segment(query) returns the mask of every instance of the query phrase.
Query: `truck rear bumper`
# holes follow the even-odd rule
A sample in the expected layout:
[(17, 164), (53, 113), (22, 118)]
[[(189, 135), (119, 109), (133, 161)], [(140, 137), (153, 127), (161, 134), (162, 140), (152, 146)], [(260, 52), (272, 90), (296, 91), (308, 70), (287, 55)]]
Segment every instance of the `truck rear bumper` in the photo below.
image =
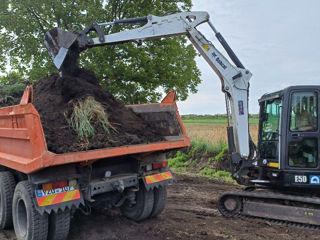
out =
[(132, 174), (128, 175), (118, 176), (114, 178), (107, 178), (100, 180), (95, 180), (90, 183), (90, 193), (91, 197), (95, 196), (96, 195), (108, 192), (113, 191), (123, 192), (125, 188), (132, 187), (137, 187), (138, 189), (139, 183), (137, 174)]

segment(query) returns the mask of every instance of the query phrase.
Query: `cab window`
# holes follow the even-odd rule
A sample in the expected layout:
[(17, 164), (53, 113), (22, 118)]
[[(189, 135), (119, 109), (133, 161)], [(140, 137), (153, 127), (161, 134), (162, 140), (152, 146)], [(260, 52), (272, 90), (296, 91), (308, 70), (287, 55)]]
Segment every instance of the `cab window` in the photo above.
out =
[(318, 103), (318, 97), (316, 92), (295, 92), (297, 93), (293, 93), (291, 101), (291, 109), (290, 126), (290, 130), (293, 131), (316, 131), (317, 129), (317, 117), (318, 113), (317, 112), (318, 107), (317, 101)]
[(261, 122), (260, 156), (266, 159), (274, 159), (274, 160), (278, 159), (279, 152), (278, 149), (279, 141), (280, 121), (282, 109), (282, 103), (281, 99), (278, 98), (270, 100), (267, 100), (261, 104), (262, 115), (261, 113), (262, 123)]
[(278, 141), (279, 139), (279, 128), (281, 113), (281, 99), (274, 99), (265, 102), (264, 110), (263, 114), (262, 131), (262, 141)]
[(313, 138), (305, 138), (307, 139), (303, 139), (303, 141), (299, 142), (293, 142), (289, 143), (289, 149), (288, 153), (289, 161), (289, 166), (291, 167), (308, 168), (316, 168), (318, 165), (318, 146), (317, 139)]

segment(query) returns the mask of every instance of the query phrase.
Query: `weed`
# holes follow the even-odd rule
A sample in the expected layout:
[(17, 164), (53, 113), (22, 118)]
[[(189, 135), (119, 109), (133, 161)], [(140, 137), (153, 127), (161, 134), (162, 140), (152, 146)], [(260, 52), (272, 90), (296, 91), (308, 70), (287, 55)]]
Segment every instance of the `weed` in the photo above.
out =
[(201, 170), (201, 171), (197, 174), (203, 177), (213, 178), (215, 179), (222, 180), (228, 182), (234, 182), (234, 181), (231, 176), (231, 173), (226, 171), (221, 170), (217, 171), (214, 169), (209, 168), (205, 167), (205, 168)]
[(217, 156), (216, 155), (214, 159), (217, 161), (221, 161), (225, 159), (222, 158), (227, 154), (228, 150), (228, 147), (227, 146), (223, 147), (223, 148), (219, 153)]
[(205, 167), (205, 168), (200, 171), (199, 174), (200, 176), (209, 177), (213, 177), (216, 172), (216, 170)]
[(69, 113), (65, 113), (65, 116), (70, 125), (77, 133), (80, 138), (86, 141), (90, 138), (95, 137), (95, 126), (99, 125), (103, 127), (103, 128), (106, 133), (110, 133), (110, 128), (114, 129), (110, 123), (109, 123), (107, 115), (104, 110), (103, 106), (98, 102), (91, 96), (90, 96), (85, 99), (81, 101), (77, 101), (76, 103), (73, 103), (73, 111), (68, 118)]
[(173, 158), (168, 159), (168, 165), (173, 168), (180, 170), (186, 170), (186, 167), (188, 167), (188, 161), (187, 163), (188, 157), (188, 156), (180, 151), (179, 151), (175, 154), (177, 155)]
[(221, 170), (217, 171), (214, 175), (216, 177), (221, 178), (219, 177), (231, 178), (231, 173), (226, 171)]
[(208, 164), (214, 163), (212, 162), (215, 161), (215, 157), (209, 157), (208, 160)]
[(201, 153), (204, 154), (216, 154), (220, 153), (223, 149), (227, 147), (227, 145), (222, 141), (218, 141), (218, 144), (214, 145), (204, 141), (198, 140), (194, 141), (193, 140), (191, 144), (192, 152), (193, 156), (195, 152)]

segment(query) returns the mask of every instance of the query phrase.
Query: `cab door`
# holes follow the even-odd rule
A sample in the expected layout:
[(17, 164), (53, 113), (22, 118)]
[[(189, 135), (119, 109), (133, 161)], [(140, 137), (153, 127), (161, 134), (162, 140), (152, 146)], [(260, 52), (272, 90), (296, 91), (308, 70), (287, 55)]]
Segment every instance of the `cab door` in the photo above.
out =
[(287, 130), (287, 145), (286, 143), (287, 157), (286, 168), (292, 170), (296, 170), (298, 171), (302, 169), (310, 170), (318, 168), (318, 154), (319, 150), (318, 147), (319, 139), (318, 116), (318, 91), (312, 90), (298, 90), (291, 92), (289, 102), (289, 124)]
[(279, 153), (280, 131), (282, 111), (282, 98), (276, 98), (272, 99), (266, 100), (260, 103), (261, 112), (260, 117), (261, 121), (260, 124), (259, 145), (259, 149), (260, 157), (262, 161), (262, 166), (266, 166), (276, 168), (278, 168), (279, 164)]

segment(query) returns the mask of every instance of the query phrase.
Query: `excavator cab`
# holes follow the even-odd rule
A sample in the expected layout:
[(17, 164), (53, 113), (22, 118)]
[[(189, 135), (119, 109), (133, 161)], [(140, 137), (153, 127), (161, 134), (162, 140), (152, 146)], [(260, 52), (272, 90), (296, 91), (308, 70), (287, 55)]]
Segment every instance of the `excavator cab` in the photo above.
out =
[(320, 200), (319, 196), (320, 178), (319, 153), (319, 100), (320, 86), (292, 86), (280, 91), (263, 95), (259, 101), (260, 106), (259, 123), (259, 134), (257, 156), (250, 173), (252, 185), (241, 191), (226, 192), (219, 198), (218, 207), (221, 214), (228, 217), (242, 215), (281, 222), (285, 224), (318, 228), (320, 220)]
[(261, 183), (274, 185), (278, 187), (296, 187), (313, 188), (320, 184), (320, 171), (318, 161), (319, 145), (318, 108), (318, 96), (320, 89), (318, 86), (293, 86), (277, 92), (263, 95), (259, 101), (260, 106), (259, 125), (258, 156), (258, 167), (262, 169), (261, 177), (263, 181)]

